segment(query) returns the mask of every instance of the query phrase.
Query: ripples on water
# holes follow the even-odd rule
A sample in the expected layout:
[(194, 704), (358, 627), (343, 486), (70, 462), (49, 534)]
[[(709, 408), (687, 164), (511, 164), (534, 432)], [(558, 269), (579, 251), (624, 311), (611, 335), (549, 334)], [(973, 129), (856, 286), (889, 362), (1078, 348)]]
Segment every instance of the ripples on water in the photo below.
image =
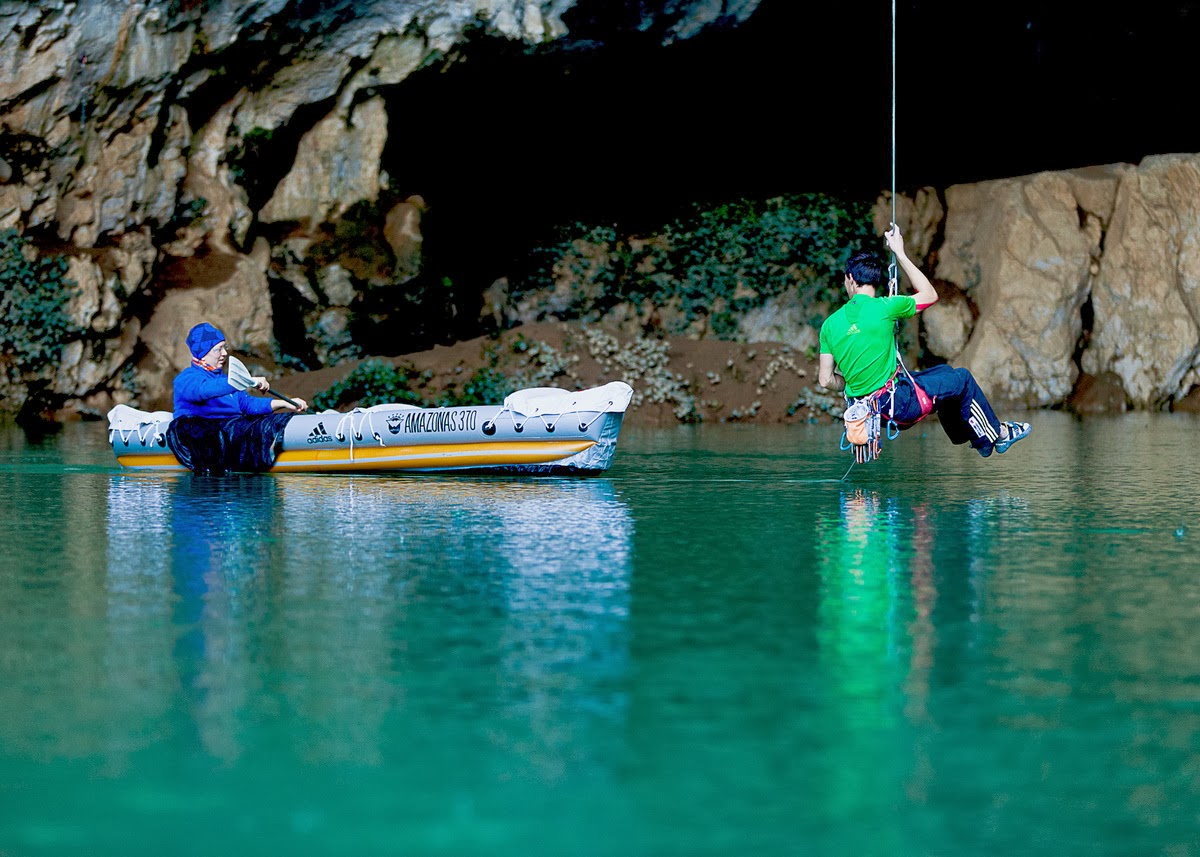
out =
[(199, 478), (120, 472), (95, 425), (74, 426), (38, 444), (13, 431), (0, 436), (0, 526), (8, 554), (0, 578), (0, 855), (246, 852), (511, 854), (1135, 854), (1193, 854), (1200, 848), (1200, 595), (1194, 417), (1143, 414), (1076, 422), (1060, 414), (1036, 414), (1034, 436), (988, 462), (947, 442), (936, 425), (906, 433), (876, 463), (851, 469), (831, 426), (625, 430), (613, 471), (597, 479), (329, 476)]

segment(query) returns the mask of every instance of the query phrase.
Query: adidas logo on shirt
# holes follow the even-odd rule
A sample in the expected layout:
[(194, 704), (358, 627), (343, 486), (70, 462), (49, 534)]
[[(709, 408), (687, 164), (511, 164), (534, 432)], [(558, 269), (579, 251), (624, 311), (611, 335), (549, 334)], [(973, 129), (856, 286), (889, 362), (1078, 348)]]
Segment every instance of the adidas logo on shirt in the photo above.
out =
[(333, 443), (334, 439), (327, 431), (321, 421), (308, 435), (307, 440), (307, 444), (320, 444)]

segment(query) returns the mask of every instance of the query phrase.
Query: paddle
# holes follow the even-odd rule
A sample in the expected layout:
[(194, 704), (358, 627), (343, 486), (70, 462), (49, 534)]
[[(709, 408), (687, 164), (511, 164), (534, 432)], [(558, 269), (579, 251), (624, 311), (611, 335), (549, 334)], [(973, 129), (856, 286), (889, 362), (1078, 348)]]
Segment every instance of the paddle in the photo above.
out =
[[(257, 389), (257, 386), (245, 365), (236, 357), (228, 354), (227, 358), (228, 366), (228, 383), (236, 389), (243, 391), (252, 388)], [(291, 399), (273, 390), (268, 390), (270, 394), (288, 403), (298, 410), (300, 409), (299, 404)]]

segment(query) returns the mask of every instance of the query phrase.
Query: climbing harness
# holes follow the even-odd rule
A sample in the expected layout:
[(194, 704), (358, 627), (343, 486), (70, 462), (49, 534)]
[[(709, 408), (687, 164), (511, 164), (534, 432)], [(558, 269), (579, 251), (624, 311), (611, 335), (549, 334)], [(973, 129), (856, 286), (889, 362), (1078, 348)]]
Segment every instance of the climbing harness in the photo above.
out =
[[(911, 427), (933, 411), (935, 400), (920, 386), (904, 364), (902, 357), (897, 350), (897, 369), (895, 375), (879, 390), (862, 397), (846, 397), (848, 406), (843, 413), (844, 429), (840, 443), (841, 450), (854, 450), (855, 463), (866, 463), (879, 457), (881, 450), (880, 439), (885, 436), (889, 440), (895, 440), (902, 429)], [(919, 406), (919, 414), (912, 420), (897, 419), (895, 409), (895, 392), (898, 379), (910, 384)]]

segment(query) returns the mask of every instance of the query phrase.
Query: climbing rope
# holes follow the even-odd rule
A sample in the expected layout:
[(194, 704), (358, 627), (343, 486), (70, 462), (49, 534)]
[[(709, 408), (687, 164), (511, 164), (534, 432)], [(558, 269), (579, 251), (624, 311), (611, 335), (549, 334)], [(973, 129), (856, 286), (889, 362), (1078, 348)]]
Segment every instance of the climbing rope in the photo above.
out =
[[(896, 145), (897, 83), (897, 46), (896, 31), (897, 25), (896, 0), (892, 0), (891, 9), (891, 149), (891, 223), (896, 223), (896, 166), (897, 162)], [(898, 295), (898, 270), (895, 254), (891, 252), (888, 270), (888, 278), (889, 296)]]
[[(891, 223), (896, 224), (896, 173), (897, 159), (896, 136), (897, 101), (897, 40), (896, 35), (897, 23), (896, 0), (891, 1), (891, 92), (890, 143), (891, 186), (890, 190), (891, 212)], [(848, 431), (843, 433), (840, 446), (843, 450), (854, 449), (854, 459), (840, 481), (845, 481), (856, 463), (866, 463), (877, 458), (880, 451), (880, 439), (878, 402), (874, 402), (875, 412), (872, 416), (874, 428), (868, 434), (867, 443), (856, 443), (849, 440), (849, 431), (851, 423), (851, 412), (855, 407), (847, 396), (848, 408), (844, 417)], [(888, 297), (898, 295), (898, 267), (895, 253), (891, 251), (888, 269)], [(894, 330), (897, 359), (906, 376), (911, 377), (903, 362), (899, 347), (899, 324), (897, 320)], [(892, 441), (899, 435), (899, 429), (894, 420), (888, 418), (885, 435)], [(894, 381), (889, 386), (889, 393), (894, 394)]]
[[(890, 190), (891, 210), (891, 223), (896, 224), (897, 168), (896, 126), (897, 122), (897, 42), (896, 34), (897, 26), (896, 0), (892, 0), (891, 7), (891, 145), (891, 186)], [(895, 253), (891, 251), (888, 269), (888, 293), (890, 297), (898, 296), (898, 266)], [(904, 363), (899, 344), (900, 324), (898, 320), (894, 326), (898, 362), (905, 375), (912, 379)]]

